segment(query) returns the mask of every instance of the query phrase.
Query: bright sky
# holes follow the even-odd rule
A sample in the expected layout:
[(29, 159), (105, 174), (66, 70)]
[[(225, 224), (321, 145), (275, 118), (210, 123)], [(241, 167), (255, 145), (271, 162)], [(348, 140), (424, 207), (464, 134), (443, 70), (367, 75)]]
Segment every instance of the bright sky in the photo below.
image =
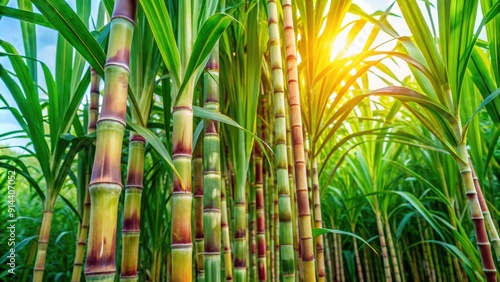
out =
[[(52, 29), (36, 26), (37, 42), (37, 58), (45, 63), (55, 75), (55, 53), (57, 41), (57, 32)], [(21, 29), (19, 21), (3, 16), (0, 20), (0, 25), (5, 32), (0, 33), (0, 39), (8, 42), (15, 47), (19, 54), (25, 54), (24, 50)], [(10, 131), (20, 129), (17, 122), (8, 110), (0, 110), (0, 134)], [(15, 105), (14, 101), (4, 83), (0, 79), (0, 92), (11, 106)], [(21, 145), (22, 146), (26, 145), (27, 139), (12, 139), (4, 140), (0, 139), (0, 144), (7, 144), (11, 146)], [(8, 71), (13, 69), (7, 57), (0, 57), (0, 64), (4, 66)], [(92, 1), (92, 14), (96, 22), (99, 1)], [(38, 81), (45, 87), (41, 69), (39, 66), (38, 73)], [(10, 1), (7, 6), (17, 8), (17, 1)], [(75, 9), (75, 0), (68, 1), (71, 7)], [(3, 103), (0, 102), (0, 106), (3, 107)], [(0, 51), (5, 51), (1, 49)]]

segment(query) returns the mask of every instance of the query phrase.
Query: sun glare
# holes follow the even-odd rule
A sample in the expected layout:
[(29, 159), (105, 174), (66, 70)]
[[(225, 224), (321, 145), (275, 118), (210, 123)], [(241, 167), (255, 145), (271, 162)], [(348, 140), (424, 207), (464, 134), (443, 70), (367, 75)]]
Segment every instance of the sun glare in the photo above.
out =
[(334, 61), (338, 57), (343, 56), (341, 57), (350, 56), (356, 54), (362, 51), (363, 47), (362, 43), (366, 41), (367, 34), (366, 27), (363, 29), (361, 31), (355, 39), (349, 44), (347, 44), (347, 38), (351, 29), (356, 18), (354, 15), (347, 14), (345, 18), (343, 23), (341, 32), (337, 35), (332, 45), (331, 51), (330, 62)]

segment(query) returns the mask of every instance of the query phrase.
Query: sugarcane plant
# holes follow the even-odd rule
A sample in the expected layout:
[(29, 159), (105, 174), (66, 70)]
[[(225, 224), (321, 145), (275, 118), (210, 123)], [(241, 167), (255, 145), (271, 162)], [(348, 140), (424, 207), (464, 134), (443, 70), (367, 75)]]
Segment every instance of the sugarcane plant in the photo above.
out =
[[(221, 79), (221, 88), (227, 95), (227, 100), (232, 106), (227, 108), (227, 115), (232, 118), (243, 128), (253, 133), (256, 125), (257, 113), (257, 108), (261, 86), (260, 81), (260, 74), (267, 37), (265, 30), (266, 25), (261, 22), (266, 17), (261, 1), (252, 1), (245, 5), (236, 5), (233, 15), (240, 19), (241, 24), (233, 23), (225, 34), (220, 44)], [(248, 256), (247, 234), (248, 230), (247, 215), (247, 198), (245, 194), (254, 136), (232, 127), (227, 129), (227, 135), (229, 144), (230, 156), (234, 169), (234, 181), (233, 212), (234, 220), (232, 232), (233, 244), (233, 280), (238, 281), (246, 281), (247, 277)], [(227, 6), (235, 5), (238, 1), (226, 1)], [(235, 38), (243, 38), (243, 40), (235, 40)]]
[(304, 144), (303, 127), (301, 113), (301, 100), (297, 66), (296, 35), (295, 37), (292, 3), (291, 1), (284, 0), (282, 5), (284, 22), (284, 32), (286, 48), (287, 78), (289, 93), (290, 117), (292, 130), (293, 149), (296, 191), (297, 205), (297, 214), (299, 219), (300, 241), (301, 254), (300, 257), (300, 278), (314, 281), (316, 278), (316, 273), (314, 265), (314, 259), (310, 207), (308, 197), (307, 181)]
[(85, 269), (85, 277), (90, 280), (114, 281), (116, 269), (115, 260), (116, 236), (116, 230), (118, 211), (118, 203), (123, 185), (121, 178), (121, 164), (122, 142), (125, 131), (128, 85), (130, 70), (130, 52), (136, 16), (137, 3), (134, 1), (115, 1), (110, 23), (109, 42), (106, 63), (104, 70), (105, 87), (101, 113), (97, 122), (96, 135), (96, 147), (91, 179), (89, 185), (91, 204), (88, 245)]
[[(46, 262), (46, 255), (49, 250), (49, 238), (55, 203), (61, 189), (66, 181), (72, 162), (79, 150), (86, 147), (91, 138), (86, 137), (79, 121), (73, 122), (80, 103), (90, 82), (90, 71), (85, 71), (85, 61), (77, 52), (73, 58), (74, 48), (60, 35), (58, 38), (55, 77), (44, 63), (37, 63), (36, 42), (25, 42), (25, 49), (26, 59), (20, 56), (15, 48), (7, 42), (1, 40), (0, 45), (4, 51), (3, 55), (8, 57), (18, 80), (13, 80), (13, 74), (1, 66), (1, 77), (12, 97), (16, 106), (11, 105), (11, 99), (7, 99), (3, 93), (0, 97), (6, 109), (11, 112), (31, 143), (34, 149), (25, 149), (33, 156), (39, 161), (45, 185), (44, 192), (36, 184), (38, 194), (43, 201), (43, 212), (40, 231), (38, 235), (38, 247), (33, 274), (33, 281), (42, 281)], [(29, 22), (22, 22), (22, 31), (25, 38), (32, 38), (36, 36), (34, 23)], [(78, 16), (75, 12), (75, 18), (79, 21), (88, 22), (89, 13), (83, 1), (79, 3)], [(39, 64), (43, 72), (44, 82), (47, 89), (39, 88), (37, 70)], [(40, 91), (47, 95), (47, 106), (40, 104)], [(32, 11), (32, 4), (22, 1), (20, 7), (28, 11)], [(72, 127), (73, 123), (80, 126)]]
[[(204, 187), (203, 194), (203, 227), (208, 231), (204, 237), (204, 261), (200, 262), (204, 264), (205, 274), (206, 281), (221, 281), (221, 237), (222, 232), (221, 223), (221, 200), (222, 186), (220, 145), (219, 130), (220, 130), (218, 122), (214, 120), (207, 119), (204, 126), (203, 149), (203, 183)], [(204, 79), (204, 88), (203, 92), (204, 98), (204, 108), (219, 113), (219, 51), (218, 44), (215, 44), (205, 68)]]
[[(177, 24), (178, 32), (178, 46), (175, 45), (175, 39), (167, 7), (163, 1), (151, 1), (145, 0), (140, 2), (145, 9), (146, 16), (152, 25), (152, 31), (159, 47), (160, 53), (172, 79), (173, 89), (172, 94), (173, 108), (172, 112), (173, 120), (173, 131), (172, 156), (174, 167), (177, 172), (174, 176), (174, 185), (172, 201), (172, 274), (171, 281), (186, 281), (183, 279), (191, 279), (192, 268), (191, 213), (192, 194), (191, 189), (191, 159), (192, 155), (193, 115), (192, 107), (194, 86), (213, 47), (222, 33), (232, 20), (228, 17), (219, 13), (212, 16), (217, 6), (217, 1), (210, 1), (202, 3), (185, 1), (178, 8), (179, 15)], [(158, 4), (161, 9), (154, 9)], [(163, 15), (167, 15), (166, 19)]]
[[(379, 93), (408, 94), (421, 97), (426, 100), (419, 103), (419, 108), (403, 103), (442, 143), (444, 147), (454, 158), (460, 170), (464, 184), (465, 193), (468, 199), (471, 215), (476, 233), (477, 245), (480, 250), (484, 273), (488, 281), (496, 281), (496, 270), (493, 260), (483, 216), (472, 177), (471, 168), (468, 161), (469, 155), (467, 148), (467, 131), (470, 123), (470, 119), (463, 124), (461, 113), (464, 106), (463, 97), (467, 95), (464, 91), (464, 79), (471, 54), (479, 33), (474, 31), (474, 21), (461, 21), (463, 15), (471, 19), (475, 19), (478, 1), (472, 1), (465, 3), (452, 3), (439, 2), (437, 6), (439, 22), (438, 29), (441, 35), (436, 41), (437, 45), (425, 38), (437, 38), (430, 30), (436, 31), (436, 27), (427, 25), (416, 1), (397, 1), (413, 36), (415, 41), (407, 37), (399, 38), (403, 50), (418, 60), (418, 65), (413, 65), (422, 72), (416, 75), (424, 93), (422, 94), (403, 87), (391, 87), (380, 89)], [(492, 7), (487, 13), (486, 20), (482, 22), (481, 27), (497, 13)], [(423, 108), (423, 112), (418, 111)]]
[[(85, 250), (87, 239), (90, 216), (90, 194), (88, 189), (88, 185), (90, 180), (91, 165), (93, 161), (94, 149), (94, 143), (86, 149), (85, 154), (80, 153), (78, 160), (79, 167), (78, 182), (80, 184), (78, 188), (80, 199), (78, 202), (83, 204), (80, 209), (82, 217), (80, 227), (78, 233), (78, 238), (76, 246), (73, 271), (71, 280), (74, 282), (80, 281), (82, 272)], [(99, 113), (100, 97), (100, 86), (101, 78), (95, 70), (91, 68), (90, 99), (89, 99), (87, 123), (87, 134), (91, 134), (95, 132)], [(101, 28), (104, 26), (107, 17), (104, 4), (99, 5), (99, 11), (96, 28)]]
[[(75, 282), (80, 281), (87, 238), (90, 216), (90, 195), (88, 189), (88, 183), (90, 179), (90, 164), (92, 159), (93, 149), (93, 145), (87, 148), (84, 153), (80, 153), (78, 160), (79, 170), (78, 178), (80, 187), (79, 191), (83, 190), (84, 192), (80, 194), (83, 199), (83, 207), (80, 208), (82, 217), (78, 233), (78, 238), (76, 246), (73, 271), (71, 280)], [(97, 73), (91, 69), (90, 103), (87, 108), (88, 114), (88, 119), (87, 134), (91, 134), (95, 132), (99, 110), (100, 92), (100, 82), (101, 80)]]
[(272, 70), (272, 78), (274, 97), (274, 128), (275, 136), (274, 140), (275, 144), (275, 161), (277, 184), (276, 188), (278, 193), (280, 252), (281, 257), (280, 266), (280, 276), (283, 281), (295, 281), (295, 270), (292, 227), (292, 209), (290, 193), (290, 185), (288, 175), (288, 171), (286, 125), (284, 83), (284, 78), (282, 64), (280, 37), (278, 23), (278, 6), (276, 1), (268, 1), (268, 15), (269, 35), (270, 57), (270, 67)]
[[(138, 277), (137, 271), (138, 267), (138, 263), (140, 235), (141, 203), (144, 178), (145, 138), (136, 132), (130, 131), (127, 173), (124, 202), (124, 209), (122, 233), (121, 273), (120, 276), (121, 281), (137, 281)], [(145, 126), (149, 119), (155, 85), (155, 78), (158, 72), (160, 64), (160, 55), (144, 13), (140, 6), (136, 16), (136, 26), (132, 42), (130, 65), (131, 72), (134, 74), (130, 79), (130, 88), (135, 98), (133, 98), (137, 103), (136, 107), (132, 107), (131, 112), (131, 122)]]

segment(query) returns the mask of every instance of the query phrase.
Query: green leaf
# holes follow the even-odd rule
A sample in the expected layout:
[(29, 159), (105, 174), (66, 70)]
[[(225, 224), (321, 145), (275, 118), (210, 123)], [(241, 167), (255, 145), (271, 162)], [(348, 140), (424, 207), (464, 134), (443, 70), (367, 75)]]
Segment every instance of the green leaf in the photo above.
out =
[(428, 240), (424, 242), (427, 242), (437, 244), (442, 246), (449, 251), (462, 262), (462, 263), (469, 271), (467, 272), (472, 272), (478, 277), (484, 277), (477, 270), (477, 269), (467, 256), (454, 245), (441, 241), (433, 240)]
[[(486, 55), (492, 54), (490, 50), (489, 54), (478, 48), (474, 48), (469, 65), (470, 78), (471, 78), (478, 90), (483, 98), (485, 98), (497, 88), (493, 75), (490, 69), (493, 68), (492, 59)], [(486, 108), (493, 122), (498, 125), (500, 124), (500, 101), (496, 101), (486, 106)], [(470, 106), (467, 102), (465, 106)]]
[(385, 160), (395, 167), (408, 174), (411, 175), (419, 180), (432, 190), (439, 198), (442, 202), (448, 204), (446, 205), (452, 206), (449, 200), (448, 199), (441, 191), (438, 187), (435, 186), (423, 176), (418, 173), (415, 171), (397, 162), (390, 160)]
[(80, 222), (82, 219), (79, 213), (70, 201), (64, 197), (60, 192), (59, 195), (59, 196), (76, 216), (79, 220)]
[(143, 8), (158, 46), (159, 50), (164, 62), (168, 69), (174, 81), (174, 85), (181, 85), (180, 65), (181, 67), (179, 52), (176, 43), (174, 33), (171, 22), (171, 19), (164, 1), (154, 0), (139, 0)]
[[(21, 26), (23, 41), (24, 48), (26, 56), (31, 58), (36, 59), (37, 55), (37, 44), (35, 26), (34, 24), (26, 21), (21, 21)], [(37, 65), (35, 60), (28, 60), (27, 64), (32, 78), (36, 85), (38, 79), (37, 70)], [(30, 1), (24, 0), (18, 0), (18, 4), (20, 9), (30, 12), (32, 13), (33, 5)]]
[[(16, 244), (16, 251), (20, 251), (28, 244), (32, 241), (37, 239), (40, 236), (36, 235), (34, 236), (32, 236), (24, 238), (23, 240), (17, 243)], [(8, 257), (7, 257), (10, 253), (10, 251), (8, 251), (0, 257), (0, 263), (3, 264), (7, 261)], [(13, 274), (8, 274), (11, 275)], [(19, 221), (19, 218), (18, 219)]]
[(22, 170), (16, 167), (6, 163), (2, 162), (0, 162), (0, 167), (2, 167), (8, 170), (12, 170), (21, 175), (31, 184), (37, 193), (40, 197), (43, 203), (44, 199), (45, 201), (45, 196), (42, 189), (38, 186), (38, 182), (31, 177), (28, 173), (28, 172)]
[(44, 16), (40, 14), (22, 10), (9, 7), (0, 5), (0, 16), (5, 16), (10, 18), (17, 19), (21, 21), (28, 22), (45, 27), (52, 29), (55, 29), (52, 25)]
[(319, 228), (313, 228), (312, 231), (312, 235), (313, 237), (317, 237), (317, 236), (329, 233), (344, 235), (350, 236), (355, 238), (359, 240), (365, 244), (369, 247), (378, 255), (379, 255), (377, 252), (369, 243), (359, 236), (353, 233), (345, 231), (335, 229)]
[(201, 120), (198, 124), (196, 128), (195, 129), (193, 136), (192, 147), (193, 148), (192, 150), (194, 151), (196, 147), (196, 145), (201, 134), (204, 128), (204, 120)]
[[(45, 138), (42, 115), (42, 111), (39, 102), (37, 92), (34, 91), (33, 81), (29, 77), (29, 71), (22, 59), (18, 56), (9, 56), (12, 64), (24, 89), (24, 94), (15, 81), (10, 76), (0, 63), (0, 77), (8, 88), (18, 107), (19, 111), (13, 107), (8, 107), (26, 132), (33, 144), (37, 158), (40, 163), (43, 174), (47, 181), (51, 181), (51, 176), (49, 160), (50, 160), (50, 153), (48, 145)], [(3, 47), (10, 46), (3, 44), (6, 42), (1, 42)], [(2, 97), (3, 102), (7, 105), (6, 100)]]
[(62, 163), (56, 170), (56, 174), (53, 186), (53, 190), (50, 193), (51, 200), (55, 201), (58, 195), (60, 190), (66, 181), (67, 175), (68, 177), (68, 172), (71, 168), (74, 159), (77, 153), (84, 148), (92, 143), (95, 139), (95, 133), (84, 136), (74, 136), (70, 134), (66, 134), (61, 137), (59, 142), (57, 142), (57, 146), (55, 150), (54, 157), (58, 165), (63, 157), (63, 153), (66, 149), (69, 143), (71, 143), (71, 146), (69, 150), (64, 156)]
[(195, 106), (193, 106), (193, 108), (194, 116), (202, 118), (215, 120), (237, 128), (249, 134), (254, 137), (259, 144), (263, 151), (265, 152), (266, 148), (264, 147), (267, 147), (272, 153), (272, 148), (266, 143), (256, 135), (250, 131), (244, 128), (235, 121), (229, 117), (220, 113), (221, 112), (216, 112), (201, 107)]
[(206, 62), (211, 54), (213, 48), (223, 33), (232, 21), (234, 19), (228, 15), (220, 13), (218, 13), (211, 16), (203, 25), (196, 39), (193, 49), (186, 71), (183, 75), (184, 77), (176, 98), (175, 104), (177, 104), (181, 96), (183, 96), (183, 91), (192, 79), (194, 75), (198, 76), (200, 73), (201, 67), (205, 66)]
[(465, 140), (469, 126), (473, 119), (480, 110), (492, 101), (499, 95), (500, 95), (500, 88), (497, 89), (487, 96), (477, 109), (474, 112), (467, 122), (465, 124), (463, 128), (462, 137), (462, 142)]
[(85, 58), (101, 77), (104, 77), (104, 65), (106, 60), (106, 56), (100, 45), (88, 30), (84, 23), (80, 19), (78, 16), (64, 0), (32, 0), (38, 9), (73, 47)]
[(397, 194), (407, 200), (409, 204), (411, 204), (426, 220), (441, 237), (441, 238), (445, 238), (444, 234), (441, 229), (439, 225), (432, 215), (422, 204), (419, 199), (415, 197), (415, 196), (408, 192), (402, 191), (390, 191), (388, 192)]
[(416, 0), (397, 0), (398, 5), (411, 32), (414, 37), (417, 44), (428, 65), (431, 72), (437, 76), (439, 82), (443, 83), (447, 81), (443, 60), (439, 53), (437, 45), (433, 37), (428, 25)]

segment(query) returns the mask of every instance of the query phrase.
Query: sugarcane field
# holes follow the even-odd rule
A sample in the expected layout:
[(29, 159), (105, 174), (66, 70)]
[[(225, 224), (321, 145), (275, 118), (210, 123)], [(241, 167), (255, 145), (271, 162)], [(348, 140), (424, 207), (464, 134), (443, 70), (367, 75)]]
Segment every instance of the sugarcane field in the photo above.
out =
[(0, 2), (0, 281), (69, 282), (91, 281), (122, 282), (216, 282), (223, 281), (246, 282), (453, 282), (498, 281), (500, 266), (500, 9), (500, 0), (8, 0)]

